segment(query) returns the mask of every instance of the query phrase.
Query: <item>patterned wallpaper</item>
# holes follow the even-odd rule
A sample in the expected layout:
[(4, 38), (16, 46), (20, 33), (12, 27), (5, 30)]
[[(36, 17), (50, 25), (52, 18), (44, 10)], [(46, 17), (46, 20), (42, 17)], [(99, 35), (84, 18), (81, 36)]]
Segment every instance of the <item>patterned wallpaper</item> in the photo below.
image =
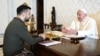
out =
[(0, 0), (0, 34), (4, 34), (6, 28), (8, 24), (13, 18), (14, 17), (16, 16), (16, 9), (17, 7), (25, 2), (32, 8), (32, 14), (34, 14), (35, 21), (36, 23), (36, 16), (37, 12), (36, 5), (36, 0)]
[(57, 24), (63, 24), (69, 26), (72, 20), (78, 17), (75, 16), (77, 16), (76, 13), (78, 9), (83, 8), (87, 10), (88, 14), (93, 14), (99, 11), (100, 11), (100, 0), (44, 0), (44, 23), (50, 23), (51, 21), (51, 16), (52, 6), (55, 6), (56, 12), (56, 20)]

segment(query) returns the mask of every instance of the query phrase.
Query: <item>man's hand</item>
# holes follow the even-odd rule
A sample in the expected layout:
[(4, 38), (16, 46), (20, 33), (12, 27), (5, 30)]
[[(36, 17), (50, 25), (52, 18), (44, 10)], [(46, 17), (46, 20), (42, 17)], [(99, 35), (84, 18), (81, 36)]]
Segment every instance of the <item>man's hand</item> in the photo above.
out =
[(39, 34), (39, 36), (43, 38), (45, 40), (46, 39), (46, 35), (44, 34)]

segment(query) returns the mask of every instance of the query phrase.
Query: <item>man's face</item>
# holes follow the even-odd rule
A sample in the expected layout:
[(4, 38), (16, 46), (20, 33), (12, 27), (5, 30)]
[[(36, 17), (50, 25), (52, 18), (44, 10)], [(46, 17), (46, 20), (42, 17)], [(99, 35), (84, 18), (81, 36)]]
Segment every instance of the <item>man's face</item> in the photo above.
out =
[(27, 9), (29, 10), (25, 10), (24, 15), (24, 19), (26, 22), (30, 19), (31, 15), (31, 10)]
[(79, 10), (77, 13), (78, 20), (81, 22), (83, 20), (85, 20), (83, 19), (87, 16), (86, 15), (83, 11)]

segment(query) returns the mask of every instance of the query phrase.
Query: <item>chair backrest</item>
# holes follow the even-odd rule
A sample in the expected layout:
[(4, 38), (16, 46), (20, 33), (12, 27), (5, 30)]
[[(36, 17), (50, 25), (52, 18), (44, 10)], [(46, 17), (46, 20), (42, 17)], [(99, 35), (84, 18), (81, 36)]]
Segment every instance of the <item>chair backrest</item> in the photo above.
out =
[(94, 14), (90, 14), (89, 16), (95, 19), (97, 24), (97, 25), (99, 36), (100, 39), (100, 11), (98, 11), (98, 12)]

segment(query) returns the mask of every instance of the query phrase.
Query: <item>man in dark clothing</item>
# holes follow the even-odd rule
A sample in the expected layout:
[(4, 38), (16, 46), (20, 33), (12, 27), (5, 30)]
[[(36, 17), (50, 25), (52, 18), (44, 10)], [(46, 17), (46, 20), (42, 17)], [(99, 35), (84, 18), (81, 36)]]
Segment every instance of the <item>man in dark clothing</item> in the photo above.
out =
[(40, 34), (39, 37), (32, 37), (28, 31), (26, 25), (25, 27), (24, 21), (29, 20), (29, 18), (31, 15), (31, 8), (29, 6), (25, 5), (20, 5), (17, 9), (17, 17), (16, 17), (11, 21), (7, 27), (7, 28), (4, 35), (4, 43), (3, 50), (4, 56), (13, 56), (20, 53), (24, 48), (24, 42), (27, 42), (32, 45), (36, 44), (36, 43), (41, 41), (45, 39), (45, 35), (44, 34)]

